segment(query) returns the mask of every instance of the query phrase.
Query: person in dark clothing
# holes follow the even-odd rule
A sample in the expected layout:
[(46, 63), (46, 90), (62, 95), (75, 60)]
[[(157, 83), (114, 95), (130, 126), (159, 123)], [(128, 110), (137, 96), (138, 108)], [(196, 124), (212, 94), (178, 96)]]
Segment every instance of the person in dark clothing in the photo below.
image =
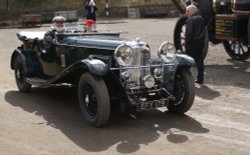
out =
[(83, 17), (87, 18), (88, 12), (89, 0), (84, 0), (83, 5), (84, 5), (83, 8)]
[(45, 33), (43, 40), (43, 46), (45, 50), (45, 53), (41, 53), (41, 58), (45, 61), (49, 62), (53, 62), (55, 60), (56, 56), (56, 48), (55, 50), (56, 44), (56, 34), (59, 33), (64, 33), (65, 29), (64, 25), (66, 20), (63, 16), (57, 16), (52, 19), (53, 24), (49, 30)]
[(86, 18), (87, 20), (92, 19), (90, 20), (96, 21), (96, 11), (98, 10), (94, 1), (95, 0), (90, 0), (89, 4), (84, 8), (87, 10), (87, 14)]
[(54, 40), (55, 42), (56, 33), (64, 33), (65, 29), (64, 24), (65, 26), (65, 21), (66, 21), (65, 17), (61, 16), (58, 16), (54, 17), (52, 21), (53, 23), (53, 24), (50, 28), (45, 34), (44, 37), (44, 41), (46, 45), (47, 43), (49, 47), (50, 46), (49, 44), (53, 42)]
[(204, 45), (205, 30), (206, 28), (204, 20), (201, 16), (198, 15), (198, 10), (196, 6), (194, 5), (190, 5), (186, 7), (186, 14), (188, 17), (188, 19), (186, 21), (186, 30), (185, 43), (186, 53), (190, 56), (194, 58), (198, 72), (197, 80), (196, 83), (201, 84), (205, 83), (204, 82), (204, 64), (202, 52)]

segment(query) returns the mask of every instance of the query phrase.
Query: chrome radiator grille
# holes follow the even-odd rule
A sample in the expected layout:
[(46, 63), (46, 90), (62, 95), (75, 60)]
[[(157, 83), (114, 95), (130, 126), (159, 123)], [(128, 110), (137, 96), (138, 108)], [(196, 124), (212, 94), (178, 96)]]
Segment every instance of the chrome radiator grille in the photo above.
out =
[(131, 76), (129, 80), (126, 82), (128, 82), (128, 86), (130, 89), (133, 88), (141, 87), (143, 85), (142, 78), (150, 74), (149, 61), (151, 58), (150, 51), (147, 49), (146, 49), (139, 48), (135, 49), (134, 57), (135, 59), (133, 63), (133, 65), (134, 67), (128, 70), (128, 71)]

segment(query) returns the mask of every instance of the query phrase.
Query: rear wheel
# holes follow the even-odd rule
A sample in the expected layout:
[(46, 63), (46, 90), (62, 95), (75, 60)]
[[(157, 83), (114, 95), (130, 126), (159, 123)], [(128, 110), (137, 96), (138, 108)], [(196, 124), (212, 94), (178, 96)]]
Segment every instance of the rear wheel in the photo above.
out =
[(174, 112), (180, 114), (182, 114), (186, 112), (190, 109), (193, 104), (195, 95), (194, 82), (192, 75), (189, 69), (185, 68), (180, 68), (177, 72), (175, 77), (174, 90), (174, 95), (176, 98), (176, 100), (170, 102), (167, 107), (169, 111)]
[[(178, 20), (175, 26), (174, 31), (174, 44), (176, 49), (179, 50), (183, 51), (183, 52), (187, 51), (185, 49), (185, 41), (186, 25), (186, 20), (189, 18), (186, 16), (181, 16)], [(203, 58), (204, 60), (207, 54), (208, 48), (208, 43), (209, 41), (207, 29), (206, 28), (206, 32), (204, 40), (204, 46), (202, 52)]]
[(20, 91), (26, 93), (30, 92), (31, 88), (31, 84), (30, 84), (25, 81), (26, 75), (24, 68), (24, 66), (21, 62), (20, 57), (18, 57), (16, 58), (14, 64), (15, 62), (14, 71), (16, 84), (19, 90)]
[(225, 49), (227, 53), (232, 59), (236, 60), (240, 60), (242, 61), (247, 60), (250, 56), (250, 48), (246, 45), (245, 45), (240, 41), (229, 41), (225, 40), (224, 42), (223, 40), (223, 44)]
[(99, 127), (106, 125), (109, 120), (110, 114), (110, 100), (108, 90), (106, 85), (102, 78), (92, 75), (90, 73), (86, 73), (81, 76), (78, 89), (79, 102), (82, 114), (87, 122), (94, 126)]

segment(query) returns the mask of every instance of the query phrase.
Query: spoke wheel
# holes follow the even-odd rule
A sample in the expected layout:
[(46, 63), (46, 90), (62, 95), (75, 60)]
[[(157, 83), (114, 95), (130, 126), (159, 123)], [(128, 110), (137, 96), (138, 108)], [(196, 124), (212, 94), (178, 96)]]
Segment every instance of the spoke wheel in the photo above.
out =
[(86, 109), (88, 113), (91, 118), (95, 118), (97, 113), (97, 100), (96, 95), (91, 85), (87, 84), (83, 86), (83, 92), (84, 102), (83, 102)]
[(227, 53), (231, 58), (235, 60), (239, 60), (243, 61), (248, 59), (250, 56), (250, 48), (246, 45), (245, 45), (240, 41), (223, 41), (223, 44), (225, 49)]
[(14, 71), (16, 84), (19, 90), (20, 91), (25, 93), (30, 92), (31, 88), (31, 84), (30, 84), (25, 81), (26, 75), (24, 70), (24, 66), (21, 62), (19, 57), (17, 57), (15, 61), (15, 64)]
[(178, 70), (175, 77), (174, 90), (174, 95), (176, 98), (176, 100), (174, 101), (170, 101), (170, 102), (167, 107), (170, 110), (168, 111), (174, 112), (180, 114), (182, 114), (186, 112), (190, 109), (193, 104), (194, 98), (195, 97), (194, 82), (192, 75), (189, 69), (185, 68), (182, 68)]
[(106, 125), (109, 120), (110, 114), (110, 100), (108, 90), (106, 85), (103, 79), (94, 75), (88, 74), (90, 73), (86, 73), (81, 76), (78, 89), (79, 104), (80, 104), (81, 111), (84, 117), (87, 122), (94, 126), (99, 127)]

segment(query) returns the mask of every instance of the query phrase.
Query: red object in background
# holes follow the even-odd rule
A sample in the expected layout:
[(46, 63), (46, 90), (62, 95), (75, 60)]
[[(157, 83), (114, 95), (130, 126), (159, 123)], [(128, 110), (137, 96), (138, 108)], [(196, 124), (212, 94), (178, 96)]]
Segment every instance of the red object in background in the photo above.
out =
[(84, 23), (85, 26), (87, 26), (95, 24), (95, 21), (90, 19), (88, 21), (87, 19)]

